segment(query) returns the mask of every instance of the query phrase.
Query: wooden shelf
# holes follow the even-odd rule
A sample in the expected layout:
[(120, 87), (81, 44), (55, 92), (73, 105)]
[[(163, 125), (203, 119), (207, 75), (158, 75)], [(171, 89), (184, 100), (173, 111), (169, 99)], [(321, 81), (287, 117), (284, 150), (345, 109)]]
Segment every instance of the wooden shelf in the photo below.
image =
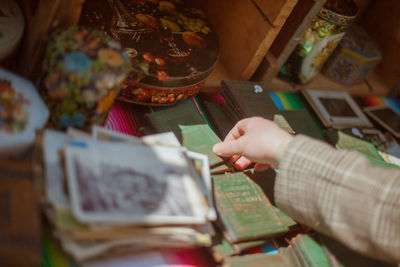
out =
[(321, 90), (327, 90), (327, 91), (331, 90), (338, 91), (346, 91), (352, 95), (368, 95), (372, 93), (368, 85), (364, 82), (360, 84), (352, 86), (345, 86), (338, 83), (325, 76), (322, 74), (318, 74), (310, 83), (305, 85), (297, 86), (300, 90), (300, 88), (305, 88)]
[(293, 50), (303, 32), (304, 32), (313, 17), (319, 10), (326, 0), (299, 0), (279, 33), (259, 67), (253, 76), (251, 81), (263, 83), (270, 83), (272, 87), (277, 90), (290, 91), (305, 88), (324, 90), (346, 91), (353, 95), (371, 95), (384, 96), (389, 94), (395, 88), (400, 88), (400, 82), (399, 78), (400, 66), (398, 63), (400, 59), (400, 54), (397, 53), (400, 42), (400, 34), (398, 34), (400, 28), (400, 24), (396, 16), (400, 10), (400, 2), (395, 0), (382, 1), (360, 0), (355, 0), (359, 8), (358, 17), (359, 24), (363, 25), (366, 30), (374, 37), (381, 47), (383, 55), (383, 58), (381, 62), (362, 84), (346, 87), (320, 74), (316, 77), (307, 85), (294, 85), (277, 79), (276, 76), (279, 70)]
[(388, 94), (389, 90), (378, 78), (376, 74), (372, 73), (364, 83), (352, 86), (344, 86), (319, 73), (310, 83), (303, 85), (291, 84), (275, 77), (267, 87), (277, 91), (297, 91), (303, 88), (315, 89), (316, 90), (339, 91), (345, 91), (352, 95), (359, 96), (374, 95), (383, 96)]
[(220, 46), (220, 58), (230, 76), (234, 79), (238, 79), (249, 80), (266, 54), (287, 18), (298, 1), (299, 0), (265, 0), (261, 1), (255, 0), (221, 0), (217, 1), (209, 0), (192, 0), (193, 4), (204, 10), (215, 29), (218, 34)]

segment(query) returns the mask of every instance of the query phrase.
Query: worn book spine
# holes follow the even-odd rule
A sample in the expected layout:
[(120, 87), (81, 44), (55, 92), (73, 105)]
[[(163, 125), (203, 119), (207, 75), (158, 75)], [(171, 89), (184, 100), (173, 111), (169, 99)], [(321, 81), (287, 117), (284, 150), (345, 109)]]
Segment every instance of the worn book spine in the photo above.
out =
[(266, 239), (268, 237), (275, 237), (288, 231), (288, 227), (282, 223), (277, 214), (274, 210), (270, 202), (258, 185), (255, 183), (242, 172), (236, 173), (213, 175), (214, 189), (215, 198), (217, 209), (224, 227), (226, 238), (232, 243), (236, 243), (245, 241)]

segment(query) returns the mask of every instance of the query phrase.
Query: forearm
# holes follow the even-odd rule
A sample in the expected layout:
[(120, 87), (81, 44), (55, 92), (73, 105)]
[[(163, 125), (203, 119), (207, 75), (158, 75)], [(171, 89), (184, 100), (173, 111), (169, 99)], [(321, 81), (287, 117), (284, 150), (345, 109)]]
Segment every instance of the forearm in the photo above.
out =
[(279, 156), (279, 172), (275, 184), (275, 202), (280, 209), (298, 221), (326, 234), (336, 238), (355, 250), (387, 261), (400, 262), (400, 169), (385, 169), (371, 166), (364, 157), (355, 152), (337, 150), (327, 145), (300, 135), (293, 139)]

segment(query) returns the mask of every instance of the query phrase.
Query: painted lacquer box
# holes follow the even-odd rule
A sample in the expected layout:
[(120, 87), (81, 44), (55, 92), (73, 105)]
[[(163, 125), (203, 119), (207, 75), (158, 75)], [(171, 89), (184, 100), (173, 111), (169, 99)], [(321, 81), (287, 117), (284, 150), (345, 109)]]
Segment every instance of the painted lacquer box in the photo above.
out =
[(121, 43), (130, 56), (131, 65), (133, 70), (124, 84), (118, 98), (124, 101), (149, 105), (171, 105), (182, 101), (196, 94), (202, 86), (205, 79), (211, 72), (216, 62), (218, 55), (218, 41), (217, 36), (201, 10), (183, 5), (181, 1), (135, 0), (131, 1), (107, 0), (100, 4), (98, 1), (90, 0), (85, 2), (84, 12), (81, 17), (80, 24), (94, 26), (106, 31)]
[(353, 25), (347, 32), (345, 36), (337, 48), (324, 67), (323, 74), (327, 76), (341, 84), (349, 86), (362, 83), (367, 76), (381, 60), (382, 54), (379, 46), (373, 39), (361, 26)]
[(102, 31), (79, 27), (73, 27), (54, 33), (47, 47), (44, 69), (46, 73), (41, 86), (41, 93), (51, 113), (50, 120), (52, 127), (62, 129), (69, 127), (75, 127), (88, 130), (95, 124), (102, 124), (106, 118), (109, 110), (119, 92), (121, 84), (127, 76), (130, 70), (129, 56), (123, 54), (121, 45)]
[(34, 142), (36, 131), (43, 128), (48, 118), (49, 113), (47, 108), (32, 83), (12, 73), (0, 68), (0, 155), (15, 155), (23, 152)]

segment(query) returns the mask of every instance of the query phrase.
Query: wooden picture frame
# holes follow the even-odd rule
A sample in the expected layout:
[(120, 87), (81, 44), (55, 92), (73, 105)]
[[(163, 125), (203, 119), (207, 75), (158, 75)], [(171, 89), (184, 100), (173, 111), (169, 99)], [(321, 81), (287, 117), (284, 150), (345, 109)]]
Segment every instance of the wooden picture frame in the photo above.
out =
[(307, 89), (303, 89), (302, 92), (305, 97), (322, 122), (325, 127), (341, 128), (342, 127), (353, 127), (357, 126), (362, 127), (372, 127), (372, 125), (361, 109), (348, 93), (343, 91), (326, 91)]
[(364, 111), (369, 117), (380, 125), (392, 134), (397, 138), (400, 138), (400, 114), (398, 113), (390, 107), (388, 106), (374, 106), (372, 107), (366, 107), (363, 109)]

